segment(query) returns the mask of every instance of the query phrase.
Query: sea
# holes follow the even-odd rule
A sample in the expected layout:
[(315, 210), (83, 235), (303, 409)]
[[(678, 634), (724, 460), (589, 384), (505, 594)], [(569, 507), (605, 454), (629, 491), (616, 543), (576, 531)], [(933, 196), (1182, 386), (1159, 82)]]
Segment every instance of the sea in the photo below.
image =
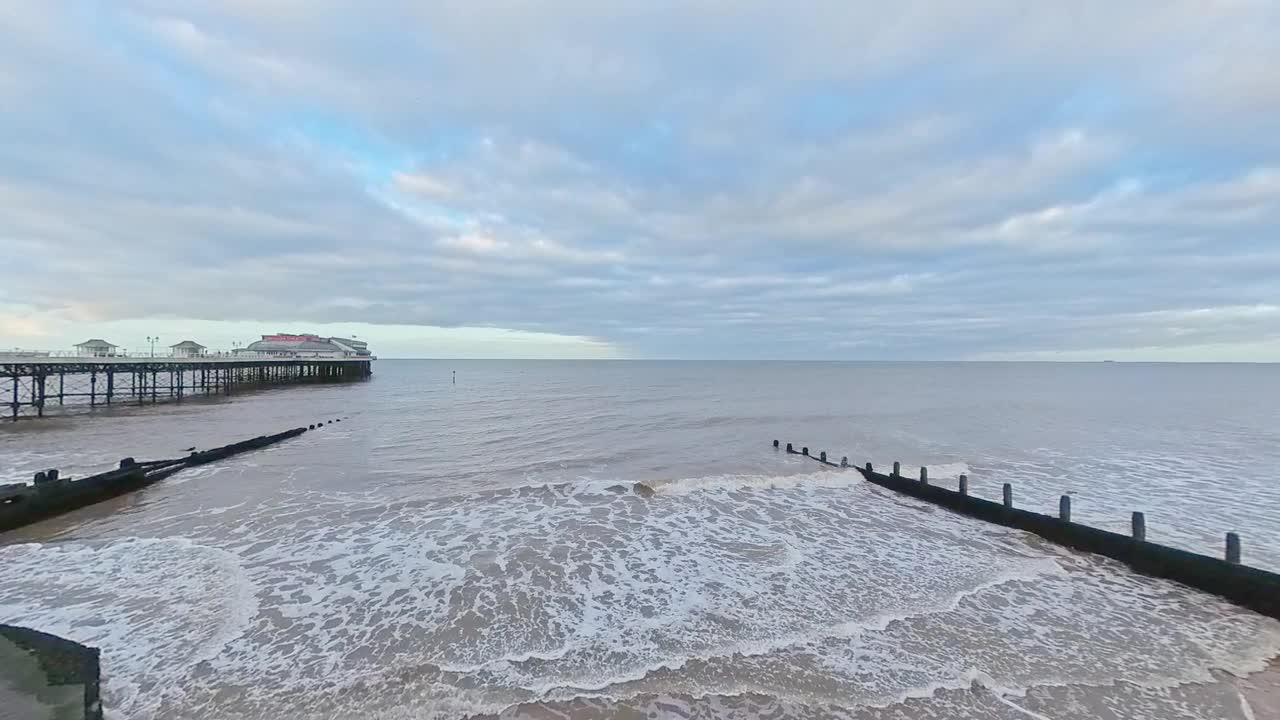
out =
[(123, 457), (162, 458), (318, 422), (321, 428), (268, 449), (184, 472), (139, 492), (0, 536), (0, 622), (27, 625), (101, 648), (108, 719), (475, 718), (584, 720), (600, 718), (944, 720), (1280, 718), (1280, 623), (1175, 583), (1137, 575), (1116, 562), (1051, 545), (1031, 535), (961, 517), (871, 485), (856, 474), (773, 449), (774, 439), (859, 464), (927, 466), (931, 483), (952, 486), (966, 473), (972, 493), (996, 499), (1011, 482), (1016, 506), (1054, 514), (1061, 494), (1072, 495), (1075, 521), (1127, 533), (1132, 511), (1145, 512), (1149, 540), (1219, 556), (1228, 530), (1240, 533), (1245, 563), (1280, 572), (1280, 365), (379, 360), (369, 381), (256, 389), (168, 404), (77, 410), (0, 426), (0, 482), (24, 481), (47, 467), (75, 476), (111, 468)]

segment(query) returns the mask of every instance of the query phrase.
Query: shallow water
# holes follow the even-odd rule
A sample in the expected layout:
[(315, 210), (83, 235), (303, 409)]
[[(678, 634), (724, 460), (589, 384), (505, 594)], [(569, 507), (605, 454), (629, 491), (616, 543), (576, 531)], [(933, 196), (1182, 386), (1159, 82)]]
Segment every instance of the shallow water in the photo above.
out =
[[(0, 472), (17, 479), (52, 465), (72, 474), (110, 467), (123, 455), (157, 458), (334, 417), (344, 420), (271, 449), (184, 473), (139, 493), (4, 536), (0, 554), (0, 620), (28, 624), (103, 647), (107, 705), (122, 718), (501, 717), (1249, 718), (1275, 694), (1262, 668), (1280, 651), (1280, 624), (1177, 585), (1135, 575), (1115, 563), (1054, 548), (1031, 536), (948, 514), (768, 447), (774, 437), (861, 462), (927, 464), (935, 484), (968, 472), (974, 492), (997, 497), (1002, 482), (1013, 482), (1018, 505), (1051, 512), (1060, 493), (1073, 493), (1075, 519), (1111, 529), (1126, 529), (1129, 510), (1147, 511), (1149, 539), (1217, 554), (1223, 530), (1242, 533), (1247, 563), (1279, 570), (1280, 366), (455, 362), (380, 361), (369, 383), (271, 390), (168, 406), (117, 409), (0, 428)], [(635, 481), (655, 488), (652, 498), (630, 491)]]

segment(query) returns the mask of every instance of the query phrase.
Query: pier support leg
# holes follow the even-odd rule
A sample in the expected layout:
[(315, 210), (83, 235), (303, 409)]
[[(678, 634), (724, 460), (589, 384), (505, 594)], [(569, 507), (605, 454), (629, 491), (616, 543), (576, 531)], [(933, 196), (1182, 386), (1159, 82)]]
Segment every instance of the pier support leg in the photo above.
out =
[(96, 370), (91, 372), (90, 393), (90, 403), (91, 407), (96, 406), (96, 396), (97, 374)]
[(106, 372), (107, 377), (106, 400), (107, 405), (111, 405), (114, 389), (114, 372), (112, 369), (108, 368)]
[(64, 372), (60, 371), (59, 374), (59, 387), (58, 404), (63, 406), (65, 393), (64, 390), (64, 384), (65, 376)]
[(33, 403), (36, 407), (38, 416), (43, 418), (46, 395), (46, 375), (40, 374), (33, 379), (32, 396)]
[(19, 408), (19, 378), (15, 373), (12, 377), (12, 393), (11, 410), (12, 420), (16, 422), (18, 418)]

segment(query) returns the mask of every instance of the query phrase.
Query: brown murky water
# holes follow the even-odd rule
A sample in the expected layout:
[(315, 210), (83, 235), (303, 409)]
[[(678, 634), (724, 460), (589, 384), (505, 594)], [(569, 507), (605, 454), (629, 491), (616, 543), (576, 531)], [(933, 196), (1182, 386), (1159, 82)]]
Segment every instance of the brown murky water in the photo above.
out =
[[(966, 471), (981, 494), (1014, 481), (1020, 503), (1032, 506), (1071, 490), (1081, 520), (1121, 526), (1129, 509), (1146, 509), (1153, 539), (1206, 550), (1222, 529), (1244, 533), (1247, 560), (1276, 567), (1277, 488), (1261, 468), (1279, 458), (1280, 371), (1201, 368), (1148, 370), (1123, 366), (1032, 366), (385, 362), (367, 384), (277, 390), (176, 406), (121, 410), (0, 431), (0, 471), (19, 478), (50, 465), (75, 473), (113, 464), (119, 456), (160, 457), (330, 417), (345, 421), (263, 452), (178, 475), (143, 492), (0, 537), (0, 621), (22, 622), (102, 647), (110, 712), (124, 718), (955, 718), (1275, 718), (1280, 624), (1199, 593), (885, 493), (846, 474), (773, 453), (770, 439), (796, 440), (858, 461), (927, 463), (935, 483)], [(635, 481), (654, 487), (651, 498), (618, 489)], [(1206, 463), (1230, 471), (1231, 484), (1202, 470)]]

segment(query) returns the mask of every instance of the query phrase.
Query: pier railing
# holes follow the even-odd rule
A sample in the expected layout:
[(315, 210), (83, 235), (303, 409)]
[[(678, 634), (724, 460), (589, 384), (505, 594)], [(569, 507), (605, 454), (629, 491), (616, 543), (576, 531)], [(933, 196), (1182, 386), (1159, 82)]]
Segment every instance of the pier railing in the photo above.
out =
[[(891, 473), (876, 472), (870, 462), (861, 467), (850, 465), (847, 455), (835, 463), (823, 450), (814, 456), (806, 446), (796, 451), (792, 443), (785, 443), (785, 453), (806, 457), (829, 467), (856, 470), (868, 482), (964, 515), (1007, 527), (1023, 530), (1059, 544), (1115, 559), (1144, 574), (1166, 578), (1224, 598), (1263, 614), (1280, 619), (1280, 575), (1242, 564), (1241, 539), (1236, 532), (1225, 533), (1223, 557), (1212, 557), (1147, 541), (1145, 513), (1133, 512), (1131, 516), (1131, 533), (1127, 535), (1103, 530), (1074, 522), (1071, 515), (1072, 504), (1070, 495), (1061, 496), (1057, 516), (1046, 515), (1015, 507), (1013, 485), (1002, 483), (1002, 502), (990, 501), (970, 495), (967, 475), (960, 475), (955, 490), (930, 483), (927, 467), (920, 467), (918, 477), (903, 476), (900, 462), (894, 462)], [(773, 448), (782, 449), (779, 441), (773, 440)]]

